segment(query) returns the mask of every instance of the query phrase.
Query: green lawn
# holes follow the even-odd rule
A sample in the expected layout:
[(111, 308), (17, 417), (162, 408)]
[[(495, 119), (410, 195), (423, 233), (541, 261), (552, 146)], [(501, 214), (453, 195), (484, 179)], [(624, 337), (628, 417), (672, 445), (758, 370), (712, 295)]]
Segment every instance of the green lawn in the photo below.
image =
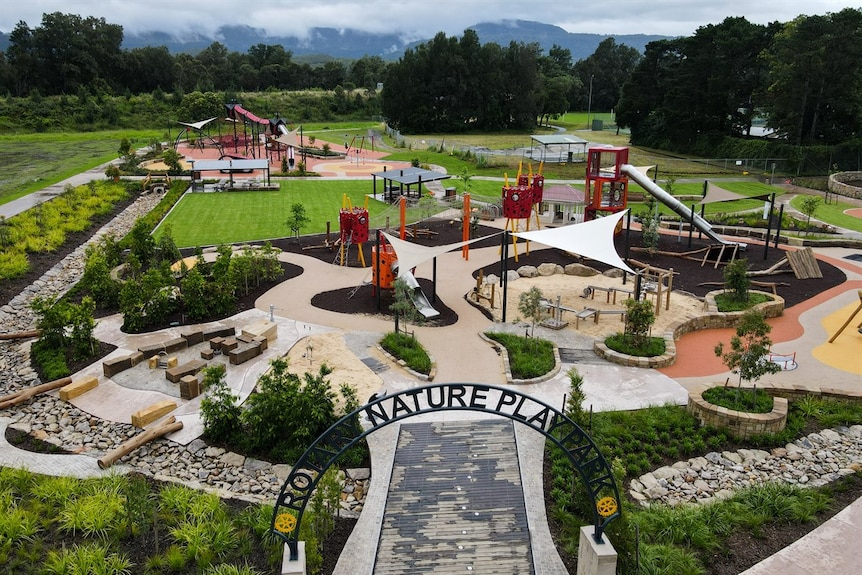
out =
[(6, 203), (56, 183), (118, 157), (117, 151), (123, 138), (128, 138), (135, 147), (143, 147), (155, 139), (162, 137), (162, 132), (154, 130), (138, 131), (124, 131), (105, 132), (56, 133), (0, 135), (0, 204)]
[[(862, 232), (862, 219), (845, 214), (844, 211), (858, 206), (847, 203), (838, 201), (834, 201), (829, 204), (820, 203), (812, 219), (821, 221), (830, 225), (858, 232)], [(790, 205), (801, 212), (801, 205), (803, 196), (796, 196), (791, 201)]]
[[(365, 195), (372, 192), (372, 181), (338, 180), (289, 180), (281, 183), (281, 191), (206, 193), (186, 193), (156, 230), (155, 235), (160, 237), (168, 225), (177, 246), (183, 248), (262, 240), (286, 237), (291, 233), (285, 224), (294, 203), (302, 203), (311, 222), (301, 230), (301, 234), (313, 234), (326, 232), (326, 222), (330, 221), (332, 234), (337, 234), (339, 229), (339, 213), (345, 193), (353, 207), (362, 207), (365, 202)], [(385, 227), (387, 216), (392, 226), (398, 226), (400, 217), (398, 207), (371, 200), (368, 205), (371, 228)], [(421, 219), (419, 207), (408, 210), (408, 222)]]
[[(754, 181), (729, 181), (713, 180), (714, 184), (726, 190), (751, 197), (774, 193), (777, 197), (785, 193), (780, 189)], [(735, 213), (759, 209), (763, 209), (764, 201), (753, 199), (731, 201), (707, 204), (705, 208), (705, 215), (709, 216), (718, 214)], [(674, 196), (701, 196), (703, 192), (703, 182), (686, 182), (684, 183), (675, 183), (672, 187)], [(659, 214), (673, 216), (677, 215), (671, 209), (661, 204)], [(698, 201), (686, 200), (682, 202), (689, 208)], [(632, 185), (629, 190), (644, 191), (638, 186)], [(700, 206), (696, 204), (695, 208), (698, 214), (700, 213)], [(667, 188), (660, 180), (659, 184), (663, 189)], [(631, 204), (634, 208), (640, 204)]]

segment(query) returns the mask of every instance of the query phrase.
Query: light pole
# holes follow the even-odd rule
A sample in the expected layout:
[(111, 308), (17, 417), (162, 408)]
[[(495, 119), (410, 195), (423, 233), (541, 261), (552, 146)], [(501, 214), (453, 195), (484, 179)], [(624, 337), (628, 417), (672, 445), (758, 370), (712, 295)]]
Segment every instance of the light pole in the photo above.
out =
[(591, 106), (593, 86), (593, 81), (594, 75), (591, 73), (589, 86), (588, 109), (588, 130), (592, 130), (591, 117)]

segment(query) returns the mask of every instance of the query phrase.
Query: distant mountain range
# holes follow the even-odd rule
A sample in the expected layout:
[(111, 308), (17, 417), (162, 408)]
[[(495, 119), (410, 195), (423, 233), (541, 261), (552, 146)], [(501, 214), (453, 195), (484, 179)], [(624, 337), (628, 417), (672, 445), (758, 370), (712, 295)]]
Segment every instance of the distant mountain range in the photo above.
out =
[[(268, 35), (261, 29), (244, 26), (224, 26), (212, 37), (194, 33), (185, 34), (180, 37), (159, 31), (136, 34), (126, 33), (122, 48), (130, 49), (148, 46), (166, 46), (171, 53), (196, 53), (217, 41), (233, 52), (246, 53), (250, 47), (258, 44), (281, 45), (299, 60), (312, 55), (325, 55), (335, 59), (357, 59), (363, 56), (379, 56), (387, 60), (396, 60), (409, 48), (425, 42), (432, 38), (407, 43), (398, 34), (373, 34), (352, 29), (342, 30), (331, 28), (313, 28), (307, 38)], [(545, 54), (555, 44), (571, 51), (573, 61), (581, 60), (591, 55), (602, 40), (612, 36), (617, 43), (629, 46), (642, 52), (649, 42), (668, 37), (664, 36), (638, 34), (624, 35), (608, 35), (577, 33), (570, 33), (557, 26), (533, 21), (511, 20), (493, 23), (482, 23), (468, 27), (476, 31), (482, 44), (492, 42), (506, 47), (510, 42), (539, 43)], [(0, 33), (0, 50), (5, 51), (8, 46), (8, 33)]]

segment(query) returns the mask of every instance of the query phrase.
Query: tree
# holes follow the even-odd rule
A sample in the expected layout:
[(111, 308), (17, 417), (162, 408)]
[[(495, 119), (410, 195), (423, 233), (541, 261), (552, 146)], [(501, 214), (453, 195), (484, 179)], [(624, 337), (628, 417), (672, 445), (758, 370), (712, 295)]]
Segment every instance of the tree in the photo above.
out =
[(578, 89), (571, 104), (576, 109), (587, 109), (590, 81), (592, 77), (592, 96), (591, 109), (596, 110), (602, 110), (606, 111), (615, 109), (619, 102), (623, 84), (628, 80), (641, 57), (637, 49), (625, 45), (617, 44), (615, 39), (611, 37), (601, 41), (593, 54), (575, 64), (573, 68), (574, 77), (579, 81), (576, 85)]
[(298, 240), (300, 231), (310, 220), (306, 214), (306, 211), (304, 205), (300, 203), (294, 203), (291, 207), (291, 213), (285, 223), (285, 224), (291, 231), (294, 237)]
[(533, 285), (529, 290), (520, 294), (518, 308), (521, 313), (526, 317), (531, 320), (531, 334), (534, 334), (536, 324), (542, 319), (542, 315), (545, 309), (543, 305), (544, 298), (540, 289)]
[(726, 351), (723, 342), (718, 343), (714, 349), (715, 355), (721, 358), (723, 362), (732, 372), (739, 375), (739, 385), (744, 381), (758, 381), (763, 375), (781, 372), (781, 367), (777, 364), (767, 360), (766, 356), (769, 352), (772, 342), (768, 335), (771, 331), (771, 326), (766, 322), (762, 313), (756, 309), (750, 309), (743, 314), (730, 341), (730, 349)]
[(201, 401), (201, 414), (204, 424), (204, 434), (210, 439), (217, 442), (230, 444), (236, 441), (242, 436), (241, 419), (242, 408), (240, 407), (238, 398), (227, 385), (225, 380), (226, 368), (224, 364), (217, 364), (212, 366), (204, 368), (202, 386), (204, 396)]
[(641, 348), (646, 346), (652, 326), (655, 321), (655, 314), (651, 302), (645, 299), (637, 300), (631, 298), (626, 301), (625, 335), (629, 337), (634, 347)]
[(393, 282), (394, 296), (394, 300), (389, 308), (394, 314), (395, 328), (395, 332), (399, 333), (399, 320), (403, 319), (405, 326), (405, 333), (407, 324), (411, 323), (415, 323), (419, 320), (420, 316), (412, 299), (412, 288), (404, 279), (399, 277)]
[(862, 128), (862, 115), (859, 95), (862, 91), (862, 71), (857, 64), (862, 58), (862, 9), (846, 8), (839, 12), (814, 16), (801, 16), (783, 25), (762, 57), (768, 66), (768, 78), (763, 86), (762, 95), (769, 126), (774, 128), (791, 142), (800, 145), (835, 144), (857, 136)]
[(574, 366), (567, 371), (570, 383), (569, 394), (566, 403), (566, 409), (565, 414), (579, 426), (585, 429), (587, 422), (586, 412), (583, 407), (586, 396), (583, 390), (583, 386), (584, 378)]
[(806, 225), (806, 236), (809, 231), (811, 218), (815, 215), (821, 201), (820, 196), (807, 195), (801, 200), (800, 211), (807, 216)]
[(726, 289), (731, 291), (733, 299), (739, 302), (747, 302), (749, 299), (749, 290), (751, 285), (751, 281), (748, 275), (749, 264), (747, 258), (738, 258), (728, 263), (723, 272), (723, 276)]

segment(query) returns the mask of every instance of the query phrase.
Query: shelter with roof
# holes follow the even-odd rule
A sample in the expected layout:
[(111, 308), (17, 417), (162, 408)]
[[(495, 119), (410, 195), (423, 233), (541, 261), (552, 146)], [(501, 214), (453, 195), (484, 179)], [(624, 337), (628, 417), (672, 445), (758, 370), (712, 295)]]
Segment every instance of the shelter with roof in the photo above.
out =
[(586, 160), (586, 149), (589, 142), (581, 138), (568, 134), (555, 134), (551, 135), (531, 135), (530, 157), (535, 160), (552, 163), (562, 163), (581, 162)]
[(548, 226), (556, 226), (582, 222), (584, 213), (584, 192), (568, 184), (545, 184), (543, 194), (542, 201), (539, 207), (539, 217), (542, 224)]
[[(273, 189), (270, 177), (269, 161), (265, 159), (244, 160), (230, 159), (222, 159), (218, 160), (191, 160), (192, 183), (191, 192), (220, 191), (232, 189)], [(220, 180), (210, 188), (206, 187), (203, 180), (205, 172), (216, 172), (216, 177), (222, 176)], [(250, 174), (256, 171), (262, 171), (263, 177), (259, 180), (253, 177), (241, 180), (236, 178), (235, 174)], [(277, 189), (277, 185), (273, 188)]]
[(451, 178), (447, 174), (415, 167), (393, 170), (385, 170), (381, 172), (372, 173), (374, 195), (377, 196), (377, 182), (378, 178), (383, 180), (383, 194), (385, 201), (394, 201), (395, 197), (405, 196), (409, 198), (420, 198), (422, 194), (422, 184)]

